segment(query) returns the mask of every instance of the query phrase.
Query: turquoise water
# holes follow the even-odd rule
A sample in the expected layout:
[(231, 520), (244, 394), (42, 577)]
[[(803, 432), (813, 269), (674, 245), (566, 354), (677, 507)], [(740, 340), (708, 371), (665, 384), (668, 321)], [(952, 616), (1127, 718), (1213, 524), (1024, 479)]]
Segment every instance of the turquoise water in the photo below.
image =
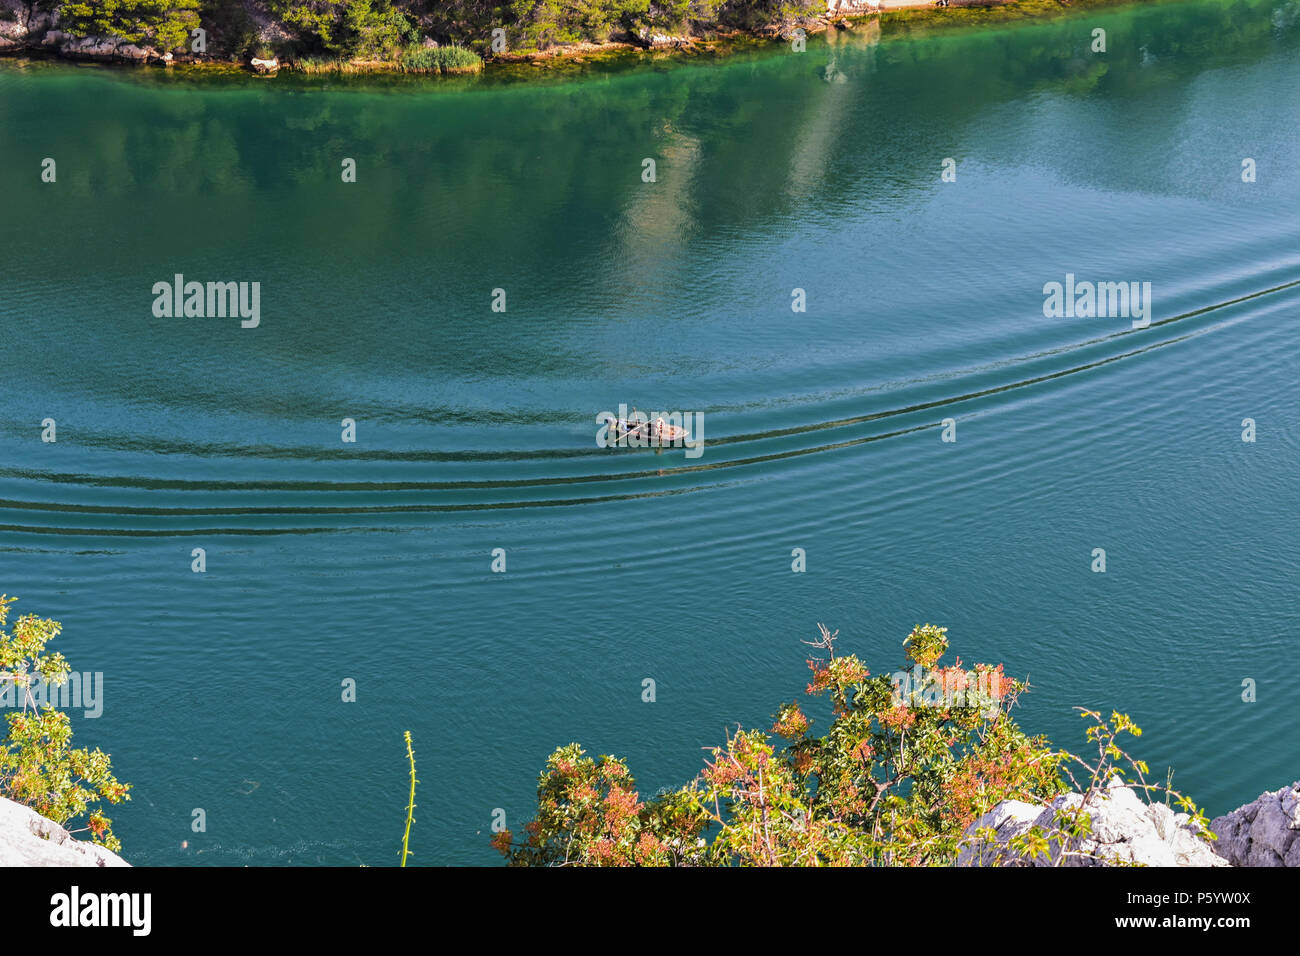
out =
[[(103, 717), (73, 716), (78, 742), (104, 747), (135, 799), (112, 814), (127, 858), (138, 864), (392, 864), (398, 860), (407, 784), (402, 730), (414, 733), (421, 781), (413, 840), (417, 863), (494, 864), (489, 831), (497, 807), (515, 829), (529, 817), (544, 757), (569, 740), (627, 757), (644, 794), (688, 780), (728, 724), (763, 724), (805, 685), (804, 645), (823, 620), (877, 671), (894, 670), (912, 624), (943, 623), (963, 661), (996, 660), (1033, 683), (1020, 719), (1063, 745), (1084, 747), (1076, 705), (1127, 711), (1146, 731), (1135, 752), (1216, 814), (1297, 778), (1294, 660), (1300, 279), (1300, 3), (1167, 3), (1009, 29), (887, 39), (867, 28), (796, 55), (778, 48), (719, 63), (603, 68), (560, 82), (197, 81), (61, 64), (0, 63), (1, 248), (0, 589), (65, 625), (59, 644), (76, 670), (104, 672)], [(621, 403), (704, 413), (703, 452), (597, 449), (595, 415)], [(260, 320), (154, 317), (153, 284), (187, 279), (260, 283)], [(1044, 317), (1044, 284), (1078, 280), (1151, 282), (1152, 319)], [(1089, 52), (1093, 27), (1107, 29), (1108, 53)], [(342, 418), (357, 421), (357, 442), (340, 441)], [(40, 182), (43, 158), (57, 161), (57, 182)], [(1107, 573), (1092, 573), (1093, 548), (1106, 549)], [(792, 573), (792, 549), (806, 549), (807, 572)], [(1257, 681), (1257, 703), (1241, 702), (1243, 679)], [(193, 809), (206, 810), (207, 833), (191, 832)], [(341, 182), (343, 159), (356, 159), (357, 182)], [(642, 159), (656, 159), (657, 182), (642, 182)], [(41, 442), (43, 419), (57, 421), (57, 442)]]

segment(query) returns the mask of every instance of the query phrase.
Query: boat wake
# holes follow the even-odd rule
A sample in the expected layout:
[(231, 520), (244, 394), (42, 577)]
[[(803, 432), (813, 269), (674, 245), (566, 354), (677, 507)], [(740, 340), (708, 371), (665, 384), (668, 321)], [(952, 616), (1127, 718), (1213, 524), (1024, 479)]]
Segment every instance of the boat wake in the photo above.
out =
[[(530, 449), (499, 447), (454, 450), (360, 449), (344, 452), (323, 448), (196, 444), (100, 433), (76, 439), (85, 449), (117, 454), (145, 451), (193, 459), (195, 471), (247, 470), (250, 460), (273, 462), (281, 469), (302, 469), (302, 478), (194, 478), (45, 470), (20, 466), (0, 468), (0, 531), (18, 534), (137, 537), (310, 534), (417, 527), (440, 514), (593, 505), (686, 494), (768, 475), (797, 459), (849, 451), (942, 428), (946, 420), (966, 420), (996, 414), (1020, 400), (1049, 401), (1063, 382), (1106, 373), (1108, 367), (1149, 356), (1243, 322), (1276, 322), (1300, 301), (1300, 278), (1152, 322), (1148, 328), (1122, 330), (1016, 358), (889, 386), (865, 385), (853, 393), (798, 397), (784, 416), (793, 423), (758, 429), (726, 426), (754, 420), (754, 411), (722, 406), (705, 410), (712, 428), (703, 457), (687, 457), (682, 450), (602, 449), (575, 423), (571, 442)], [(797, 419), (808, 410), (854, 409), (862, 412)], [(432, 465), (447, 477), (424, 478)], [(342, 470), (350, 472), (346, 478), (324, 478)]]

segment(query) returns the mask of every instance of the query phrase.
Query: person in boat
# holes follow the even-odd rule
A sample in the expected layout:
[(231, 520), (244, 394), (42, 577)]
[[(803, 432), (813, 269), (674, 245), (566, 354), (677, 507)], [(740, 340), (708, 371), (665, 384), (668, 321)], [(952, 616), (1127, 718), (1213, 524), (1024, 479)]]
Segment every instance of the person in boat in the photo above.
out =
[(640, 415), (639, 410), (634, 406), (625, 425), (625, 435), (629, 436), (640, 429), (643, 425), (636, 424)]

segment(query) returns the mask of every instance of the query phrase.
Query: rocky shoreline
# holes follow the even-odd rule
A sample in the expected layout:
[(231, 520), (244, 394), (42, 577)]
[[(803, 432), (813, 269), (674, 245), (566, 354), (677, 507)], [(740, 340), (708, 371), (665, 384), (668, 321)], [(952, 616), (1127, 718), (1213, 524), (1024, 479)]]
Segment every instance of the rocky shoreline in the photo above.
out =
[(0, 797), (0, 867), (121, 867), (130, 865), (114, 852), (96, 844), (75, 839), (65, 827), (41, 815), (31, 808), (4, 797)]
[[(901, 11), (925, 14), (937, 6), (934, 0), (827, 0), (825, 13), (768, 24), (752, 30), (710, 30), (700, 35), (667, 33), (647, 28), (602, 42), (567, 43), (542, 50), (516, 53), (505, 52), (487, 57), (487, 65), (536, 64), (638, 52), (702, 53), (720, 51), (736, 45), (758, 42), (791, 42), (801, 34), (809, 37), (834, 28), (849, 29), (855, 22)], [(61, 30), (57, 12), (41, 11), (22, 0), (0, 0), (0, 56), (52, 57), (78, 61), (136, 65), (241, 68), (253, 74), (271, 74), (283, 69), (322, 72), (321, 66), (279, 56), (234, 58), (214, 54), (164, 50), (111, 36), (80, 36)], [(346, 72), (410, 72), (396, 62), (367, 60), (338, 62), (337, 68)], [(283, 27), (271, 19), (257, 24), (259, 40), (269, 45), (288, 39)], [(947, 0), (954, 7), (1020, 6), (1021, 0)], [(427, 36), (423, 44), (432, 47), (439, 45)], [(449, 70), (443, 72), (477, 72), (481, 65), (471, 70)]]
[[(973, 823), (966, 832), (971, 841), (960, 853), (958, 866), (1088, 866), (1133, 865), (1188, 867), (1300, 867), (1300, 782), (1263, 794), (1254, 801), (1211, 821), (1209, 828), (1218, 839), (1207, 840), (1187, 814), (1175, 812), (1162, 803), (1144, 803), (1131, 788), (1116, 781), (1086, 806), (1092, 822), (1090, 835), (1070, 845), (1064, 860), (1058, 850), (1033, 860), (1020, 859), (1008, 849), (1008, 841), (1036, 826), (1050, 831), (1055, 812), (1080, 805), (1084, 797), (1078, 793), (1066, 794), (1045, 807), (1005, 800)], [(0, 866), (127, 866), (122, 858), (103, 847), (74, 839), (64, 827), (13, 801), (0, 797)], [(975, 832), (983, 827), (994, 831), (993, 841), (978, 840)]]
[[(1116, 781), (1089, 800), (1085, 808), (1091, 819), (1091, 832), (1084, 838), (1067, 842), (1064, 848), (1053, 844), (1047, 854), (1030, 860), (1017, 855), (1008, 844), (1037, 826), (1040, 832), (1052, 832), (1057, 812), (1073, 810), (1085, 801), (1080, 793), (1065, 794), (1044, 807), (1012, 800), (1004, 801), (970, 825), (965, 835), (971, 842), (960, 851), (958, 866), (1086, 866), (1135, 865), (1175, 867), (1300, 867), (1300, 782), (1263, 794), (1254, 801), (1209, 822), (1213, 840), (1206, 837), (1187, 813), (1177, 813), (1163, 803), (1146, 803), (1128, 786)], [(992, 831), (992, 840), (979, 839), (980, 830)]]
[[(206, 55), (165, 52), (151, 46), (141, 46), (117, 37), (75, 36), (58, 29), (57, 13), (38, 12), (11, 20), (0, 19), (0, 55), (52, 56), (69, 60), (141, 65), (232, 66), (243, 66), (253, 73), (271, 73), (283, 69), (295, 69), (294, 61), (288, 59), (251, 57), (244, 61)], [(754, 33), (719, 33), (715, 39), (647, 31), (602, 43), (573, 43), (540, 51), (514, 54), (505, 53), (492, 58), (491, 62), (510, 63), (528, 62), (636, 51), (696, 51), (714, 48), (734, 41), (759, 39), (784, 40), (791, 39), (800, 28), (809, 35), (825, 32), (837, 18), (795, 21), (791, 24), (772, 25)], [(400, 72), (398, 65), (375, 61), (354, 63), (358, 72)], [(866, 9), (868, 0), (846, 0), (856, 8)], [(1, 0), (0, 8), (13, 11), (12, 0)], [(273, 26), (266, 29), (268, 37), (275, 36)], [(906, 0), (914, 5), (922, 5), (914, 0)]]
[(174, 57), (169, 53), (161, 53), (152, 47), (142, 47), (118, 38), (106, 37), (77, 37), (57, 29), (56, 14), (37, 12), (28, 17), (9, 20), (0, 20), (0, 54), (52, 54), (70, 59), (108, 61), (127, 63), (170, 63)]

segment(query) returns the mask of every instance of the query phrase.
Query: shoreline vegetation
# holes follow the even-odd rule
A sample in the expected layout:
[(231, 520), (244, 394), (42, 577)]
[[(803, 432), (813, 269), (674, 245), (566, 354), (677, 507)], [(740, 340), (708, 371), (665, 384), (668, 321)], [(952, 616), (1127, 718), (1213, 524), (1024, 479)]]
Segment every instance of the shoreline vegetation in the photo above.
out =
[[(60, 622), (24, 613), (9, 624), (10, 609), (17, 599), (0, 592), (0, 707), (5, 708), (5, 732), (0, 740), (0, 797), (30, 809), (52, 824), (43, 835), (59, 845), (68, 834), (79, 840), (86, 833), (89, 843), (115, 854), (122, 847), (100, 805), (130, 801), (131, 784), (121, 784), (112, 773), (111, 756), (98, 749), (72, 748), (71, 720), (65, 707), (81, 706), (81, 684), (61, 652), (46, 652), (46, 645), (62, 633)], [(13, 835), (5, 834), (5, 841), (13, 844), (20, 859), (29, 858)], [(88, 863), (106, 864), (83, 846), (79, 851)], [(0, 814), (11, 827), (16, 817), (8, 808), (0, 805)], [(69, 865), (77, 856), (56, 857), (56, 865)], [(67, 825), (84, 820), (84, 825), (74, 829)], [(71, 853), (76, 847), (68, 846), (64, 852)]]
[[(1026, 734), (1011, 714), (1029, 683), (1006, 675), (1001, 664), (941, 664), (950, 647), (945, 627), (915, 626), (903, 643), (905, 659), (897, 672), (873, 674), (858, 656), (838, 653), (837, 634), (819, 623), (820, 638), (802, 643), (814, 649), (805, 699), (781, 704), (769, 729), (738, 727), (707, 752), (700, 775), (685, 785), (641, 800), (627, 763), (614, 756), (589, 757), (576, 742), (553, 751), (537, 783), (537, 814), (520, 830), (496, 829), (490, 843), (513, 866), (953, 866), (1229, 865), (1211, 850), (1217, 837), (1202, 809), (1172, 787), (1172, 769), (1161, 783), (1116, 741), (1142, 732), (1127, 715), (1076, 708), (1085, 721), (1086, 757), (1054, 748), (1044, 736)], [(827, 724), (823, 736), (811, 731), (817, 721)]]
[(0, 0), (0, 56), (155, 67), (167, 70), (274, 75), (282, 71), (306, 74), (408, 74), (450, 77), (529, 67), (546, 69), (628, 58), (724, 57), (731, 53), (834, 31), (874, 31), (881, 35), (912, 35), (938, 29), (993, 26), (1066, 17), (1085, 10), (1128, 4), (1135, 0), (948, 0), (944, 7), (931, 0), (539, 0), (503, 6), (476, 0), (162, 0), (119, 0), (114, 5), (60, 0)]

